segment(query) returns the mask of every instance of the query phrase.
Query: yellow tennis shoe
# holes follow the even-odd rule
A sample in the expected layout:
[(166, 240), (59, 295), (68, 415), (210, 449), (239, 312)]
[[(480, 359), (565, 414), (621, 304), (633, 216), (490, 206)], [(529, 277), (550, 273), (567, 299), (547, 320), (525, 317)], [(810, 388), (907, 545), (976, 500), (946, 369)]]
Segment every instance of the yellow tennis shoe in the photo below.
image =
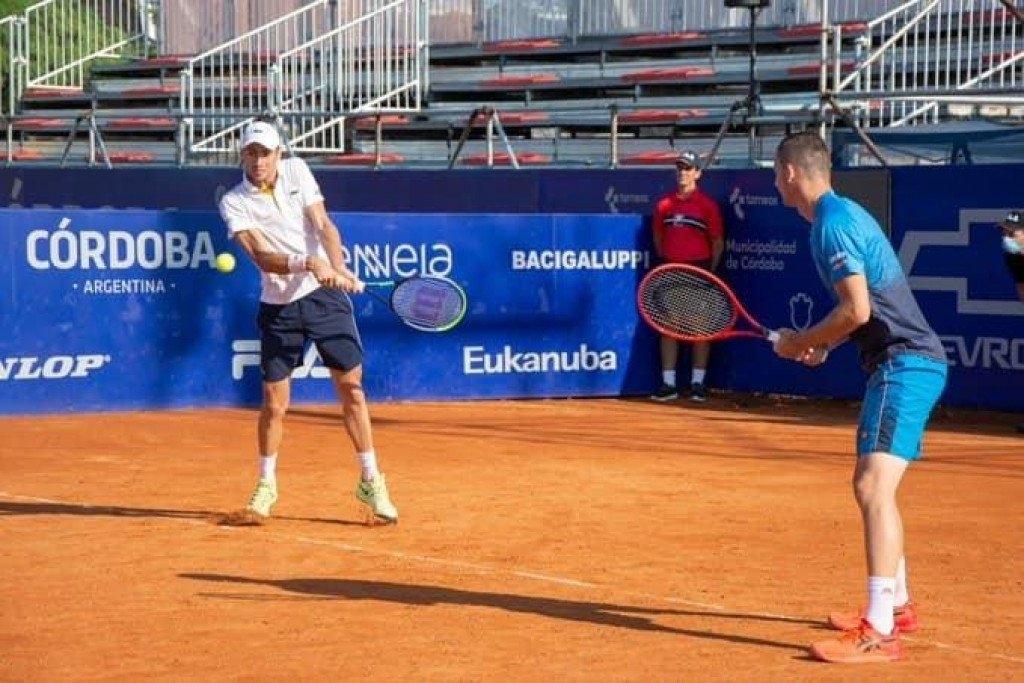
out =
[(373, 515), (379, 520), (389, 524), (398, 522), (398, 511), (391, 501), (383, 473), (378, 473), (374, 479), (368, 482), (360, 480), (356, 490), (356, 495), (358, 499), (369, 507)]
[(278, 496), (276, 483), (268, 479), (260, 478), (253, 492), (246, 509), (254, 513), (263, 517), (269, 517), (271, 513), (271, 508), (278, 501)]

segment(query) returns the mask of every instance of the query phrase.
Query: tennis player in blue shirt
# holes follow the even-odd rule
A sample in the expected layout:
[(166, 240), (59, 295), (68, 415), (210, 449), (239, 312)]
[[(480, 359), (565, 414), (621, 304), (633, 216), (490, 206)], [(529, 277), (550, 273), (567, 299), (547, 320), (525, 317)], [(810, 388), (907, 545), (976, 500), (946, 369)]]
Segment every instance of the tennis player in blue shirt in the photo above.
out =
[(801, 332), (783, 328), (775, 348), (777, 355), (813, 366), (823, 363), (829, 350), (849, 339), (857, 345), (861, 362), (869, 377), (856, 436), (857, 463), (854, 474), (854, 490), (863, 520), (869, 577), (866, 610), (829, 614), (830, 625), (845, 632), (839, 637), (812, 644), (812, 655), (825, 661), (848, 663), (898, 660), (904, 655), (898, 633), (916, 630), (919, 621), (908, 595), (902, 521), (896, 502), (896, 492), (909, 463), (918, 458), (925, 427), (946, 383), (947, 364), (941, 343), (922, 315), (892, 247), (877, 222), (859, 204), (832, 191), (831, 167), (828, 149), (816, 133), (804, 132), (789, 136), (779, 145), (775, 160), (776, 186), (785, 205), (793, 207), (811, 224), (810, 247), (816, 269), (837, 303), (825, 319)]

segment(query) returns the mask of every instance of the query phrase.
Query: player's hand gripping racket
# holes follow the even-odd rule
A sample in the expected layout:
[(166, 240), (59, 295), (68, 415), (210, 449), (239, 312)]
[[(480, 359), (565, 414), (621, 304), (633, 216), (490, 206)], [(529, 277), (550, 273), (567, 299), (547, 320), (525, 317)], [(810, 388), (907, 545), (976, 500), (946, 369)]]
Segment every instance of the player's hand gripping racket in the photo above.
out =
[[(457, 283), (445, 277), (433, 275), (421, 275), (398, 281), (367, 282), (365, 291), (386, 305), (409, 327), (424, 332), (446, 332), (457, 326), (463, 319), (467, 311), (468, 304), (465, 292)], [(387, 297), (376, 289), (384, 287), (394, 287)]]
[[(661, 334), (686, 342), (699, 342), (741, 337), (763, 338), (773, 343), (779, 339), (778, 333), (763, 326), (744, 309), (733, 292), (720, 278), (701, 268), (685, 264), (666, 264), (653, 269), (643, 278), (637, 293), (637, 303), (641, 316), (648, 325)], [(752, 329), (735, 329), (741, 317)]]

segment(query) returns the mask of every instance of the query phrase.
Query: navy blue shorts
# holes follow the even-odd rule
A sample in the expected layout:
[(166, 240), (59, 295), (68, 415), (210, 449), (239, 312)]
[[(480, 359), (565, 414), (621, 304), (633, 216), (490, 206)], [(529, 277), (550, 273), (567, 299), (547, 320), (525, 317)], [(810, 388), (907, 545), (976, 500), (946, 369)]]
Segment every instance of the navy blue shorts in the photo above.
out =
[(307, 341), (315, 343), (325, 366), (347, 372), (363, 363), (363, 351), (350, 299), (346, 293), (336, 289), (320, 288), (303, 297), (286, 305), (261, 303), (258, 318), (261, 341), (261, 366), (264, 382), (276, 382), (289, 377), (294, 369), (301, 365)]

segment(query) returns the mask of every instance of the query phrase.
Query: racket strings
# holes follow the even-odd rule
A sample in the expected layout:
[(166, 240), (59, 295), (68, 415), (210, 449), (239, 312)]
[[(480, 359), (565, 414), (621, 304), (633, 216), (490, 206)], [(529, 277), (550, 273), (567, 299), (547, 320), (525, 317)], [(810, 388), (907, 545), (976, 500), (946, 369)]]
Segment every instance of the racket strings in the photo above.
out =
[(443, 328), (460, 320), (465, 311), (466, 304), (465, 297), (454, 285), (440, 280), (422, 279), (414, 279), (400, 284), (393, 292), (391, 302), (393, 310), (406, 321), (417, 326), (433, 329)]
[(680, 335), (695, 337), (713, 336), (729, 329), (734, 323), (737, 312), (729, 296), (718, 285), (695, 274), (676, 271), (666, 271), (650, 279), (640, 297), (640, 304), (648, 316), (655, 325)]

